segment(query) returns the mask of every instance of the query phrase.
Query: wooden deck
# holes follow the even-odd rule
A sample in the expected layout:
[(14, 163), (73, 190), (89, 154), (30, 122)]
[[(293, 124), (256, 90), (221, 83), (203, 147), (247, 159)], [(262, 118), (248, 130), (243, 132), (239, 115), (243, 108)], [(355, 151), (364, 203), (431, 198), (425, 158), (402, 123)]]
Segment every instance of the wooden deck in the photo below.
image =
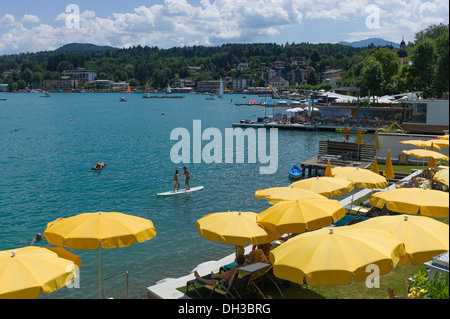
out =
[[(324, 159), (328, 158), (321, 156), (316, 156), (300, 163), (302, 171), (302, 177), (311, 177), (321, 175), (319, 176), (324, 176), (324, 172), (328, 161)], [(331, 167), (344, 166), (366, 168), (372, 164), (372, 161), (363, 161), (343, 160), (335, 159), (337, 160), (330, 159), (330, 163)]]

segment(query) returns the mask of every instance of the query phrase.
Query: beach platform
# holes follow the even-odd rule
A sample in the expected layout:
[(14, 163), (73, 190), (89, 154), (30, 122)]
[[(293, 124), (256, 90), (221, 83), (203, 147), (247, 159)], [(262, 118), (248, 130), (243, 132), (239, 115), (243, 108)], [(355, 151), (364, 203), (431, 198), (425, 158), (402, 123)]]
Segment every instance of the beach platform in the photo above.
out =
[[(322, 156), (316, 156), (300, 163), (300, 165), (302, 172), (302, 177), (313, 177), (319, 175), (324, 176), (324, 172), (327, 164), (326, 157)], [(356, 161), (334, 160), (330, 158), (330, 164), (331, 168), (339, 166), (345, 166), (363, 168), (369, 167), (372, 163), (372, 161)]]

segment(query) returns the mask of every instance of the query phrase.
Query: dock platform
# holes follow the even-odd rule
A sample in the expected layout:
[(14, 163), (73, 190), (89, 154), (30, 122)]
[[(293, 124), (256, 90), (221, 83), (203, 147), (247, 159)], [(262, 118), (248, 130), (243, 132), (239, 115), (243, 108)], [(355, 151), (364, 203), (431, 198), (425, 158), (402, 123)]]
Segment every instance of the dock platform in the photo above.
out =
[[(302, 177), (311, 177), (319, 175), (319, 171), (323, 171), (320, 176), (324, 176), (324, 172), (326, 168), (327, 161), (321, 160), (321, 156), (316, 156), (300, 163), (301, 168), (302, 172)], [(347, 166), (354, 167), (365, 168), (369, 167), (372, 163), (371, 161), (350, 161), (352, 160), (345, 161), (334, 161), (330, 160), (331, 168), (339, 166)], [(305, 172), (308, 171), (308, 174)]]

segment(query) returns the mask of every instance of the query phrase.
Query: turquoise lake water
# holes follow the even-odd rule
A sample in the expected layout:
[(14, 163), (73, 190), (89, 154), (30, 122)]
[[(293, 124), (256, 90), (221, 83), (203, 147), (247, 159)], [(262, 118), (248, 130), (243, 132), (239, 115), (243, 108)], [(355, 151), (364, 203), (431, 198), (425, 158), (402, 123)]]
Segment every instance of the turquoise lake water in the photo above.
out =
[[(0, 102), (0, 251), (28, 246), (37, 232), (43, 233), (48, 222), (86, 212), (115, 211), (138, 216), (152, 220), (158, 235), (149, 241), (118, 249), (101, 249), (102, 279), (127, 270), (130, 277), (130, 298), (147, 298), (146, 288), (165, 278), (174, 278), (186, 275), (199, 264), (211, 260), (217, 260), (234, 252), (234, 247), (220, 243), (214, 243), (200, 237), (195, 227), (196, 220), (209, 213), (228, 211), (252, 211), (258, 213), (269, 207), (267, 201), (256, 199), (253, 195), (256, 189), (289, 185), (288, 172), (290, 166), (316, 155), (318, 151), (318, 141), (328, 139), (339, 140), (345, 137), (332, 132), (318, 132), (278, 130), (278, 171), (273, 175), (259, 175), (259, 164), (239, 163), (184, 163), (175, 164), (171, 161), (170, 150), (177, 141), (169, 140), (172, 129), (185, 128), (192, 133), (193, 120), (202, 120), (202, 131), (209, 127), (218, 128), (225, 136), (225, 130), (243, 118), (254, 118), (265, 115), (262, 106), (236, 106), (229, 102), (246, 101), (241, 95), (225, 95), (223, 99), (207, 100), (202, 95), (190, 94), (181, 99), (143, 99), (141, 94), (128, 94), (126, 104), (118, 101), (123, 94), (52, 94), (49, 99), (37, 94), (2, 94), (0, 97), (8, 99)], [(79, 288), (63, 288), (43, 298), (98, 298), (98, 251), (72, 250), (82, 261)], [(172, 190), (174, 169), (182, 170), (185, 164), (194, 175), (190, 186), (206, 186), (203, 191), (190, 194), (165, 198), (156, 197), (156, 193)], [(125, 279), (120, 277), (107, 282), (107, 297), (122, 298), (125, 294)], [(94, 164), (105, 161), (108, 165), (102, 172), (90, 171)], [(374, 135), (364, 135), (364, 143), (373, 143)], [(49, 246), (43, 239), (38, 245)], [(184, 187), (184, 176), (180, 182)]]

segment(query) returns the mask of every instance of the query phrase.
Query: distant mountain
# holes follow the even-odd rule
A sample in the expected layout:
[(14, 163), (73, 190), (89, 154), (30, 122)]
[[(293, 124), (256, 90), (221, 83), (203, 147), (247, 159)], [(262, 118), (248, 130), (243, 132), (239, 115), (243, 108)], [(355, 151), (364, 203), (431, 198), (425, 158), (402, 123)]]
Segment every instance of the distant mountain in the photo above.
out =
[(337, 44), (352, 46), (353, 47), (361, 48), (366, 47), (372, 44), (377, 47), (378, 46), (389, 46), (391, 45), (391, 43), (394, 48), (399, 48), (399, 44), (379, 38), (370, 38), (365, 40), (350, 42), (342, 41)]
[(56, 51), (72, 52), (73, 51), (101, 51), (116, 50), (119, 48), (116, 48), (108, 46), (100, 46), (92, 44), (86, 43), (71, 43), (63, 46), (55, 50)]

